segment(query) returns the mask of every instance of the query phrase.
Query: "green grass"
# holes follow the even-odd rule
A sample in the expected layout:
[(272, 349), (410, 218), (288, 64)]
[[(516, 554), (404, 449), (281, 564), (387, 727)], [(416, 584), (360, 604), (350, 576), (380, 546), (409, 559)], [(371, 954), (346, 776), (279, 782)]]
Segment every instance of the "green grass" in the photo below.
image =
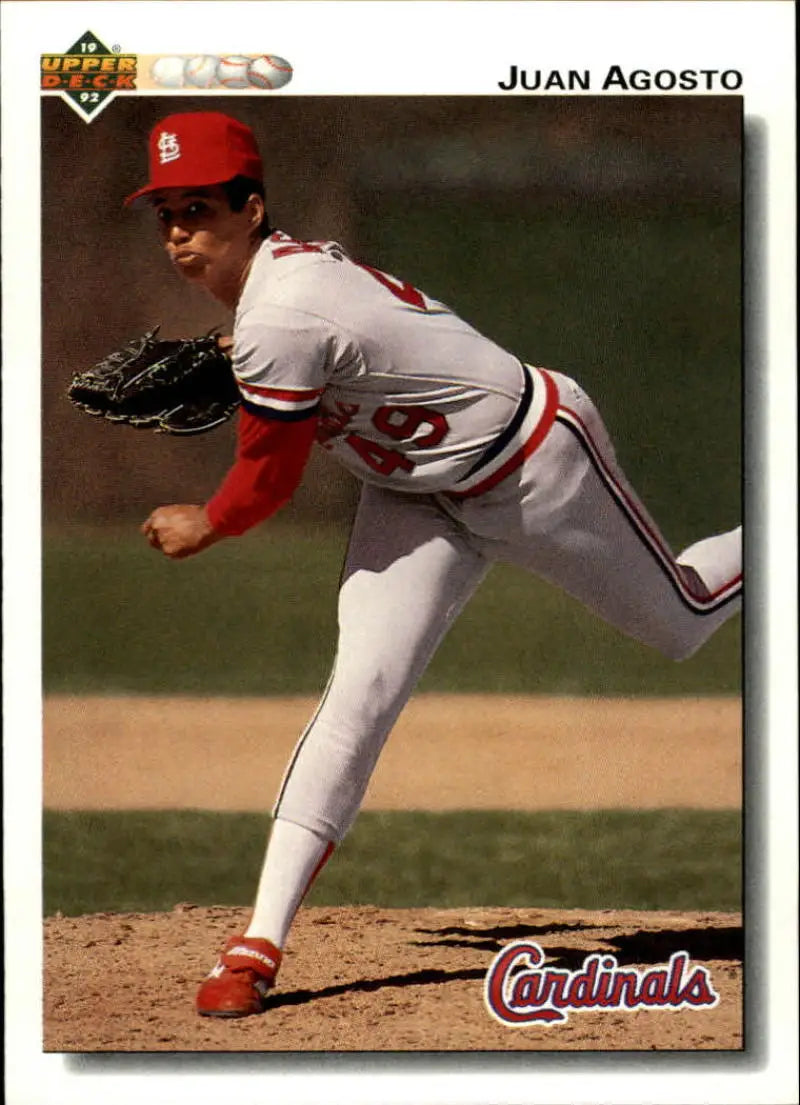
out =
[(394, 193), (368, 208), (359, 225), (364, 253), (374, 265), (398, 273), (450, 306), (485, 334), (526, 360), (573, 375), (596, 401), (611, 432), (624, 470), (662, 527), (678, 545), (737, 523), (741, 496), (741, 256), (740, 211), (736, 205), (686, 206), (676, 203), (648, 210), (622, 206), (598, 197), (591, 203), (543, 203), (535, 196), (526, 201), (486, 195), (480, 202), (443, 193)]
[[(279, 525), (217, 546), (195, 559), (174, 563), (153, 554), (134, 529), (61, 531), (46, 536), (43, 560), (43, 678), (46, 692), (238, 695), (315, 694), (323, 688), (335, 650), (337, 586), (348, 535), (341, 529), (307, 530)], [(515, 568), (495, 567), (440, 648), (419, 688), (425, 691), (536, 693), (588, 695), (678, 695), (738, 693), (740, 686), (741, 626), (738, 618), (729, 623), (690, 661), (678, 665), (616, 632), (558, 590)]]
[[(362, 813), (352, 831), (323, 871), (307, 900), (311, 905), (375, 904), (387, 907), (466, 906), (738, 910), (741, 905), (741, 818), (737, 811), (658, 810), (654, 811), (540, 812)], [(44, 816), (44, 915), (168, 910), (180, 902), (244, 906), (252, 904), (270, 819), (265, 815), (167, 811), (91, 813), (47, 811)]]

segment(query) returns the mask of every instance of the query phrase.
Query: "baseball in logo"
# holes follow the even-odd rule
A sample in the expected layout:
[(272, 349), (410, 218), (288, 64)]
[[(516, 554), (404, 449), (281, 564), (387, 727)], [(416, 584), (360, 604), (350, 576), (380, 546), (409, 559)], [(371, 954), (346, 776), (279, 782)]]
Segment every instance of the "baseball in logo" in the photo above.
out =
[(691, 965), (689, 954), (683, 950), (673, 953), (668, 963), (641, 970), (631, 967), (622, 969), (613, 954), (597, 953), (587, 956), (578, 971), (545, 966), (545, 953), (539, 945), (522, 939), (509, 944), (498, 953), (487, 972), (484, 993), (487, 1009), (494, 1018), (508, 1027), (535, 1025), (551, 1026), (565, 1023), (572, 1012), (649, 1009), (695, 1010), (715, 1007), (719, 1000), (707, 968)]
[(288, 61), (276, 55), (261, 55), (251, 60), (248, 71), (249, 82), (257, 88), (268, 89), (277, 89), (288, 83), (292, 76), (292, 68)]
[(248, 71), (250, 59), (242, 55), (230, 55), (220, 58), (217, 68), (217, 78), (221, 87), (233, 89), (244, 89), (249, 86)]
[(163, 56), (158, 58), (151, 64), (150, 73), (153, 80), (160, 86), (166, 88), (183, 88), (185, 81), (184, 58), (176, 56)]
[(242, 54), (232, 54), (220, 55), (205, 54), (192, 56), (178, 55), (161, 56), (154, 59), (150, 67), (150, 76), (155, 85), (165, 88), (217, 89), (237, 91), (274, 90), (285, 86), (292, 78), (293, 68), (285, 58), (275, 54), (248, 55)]
[(197, 88), (211, 88), (216, 85), (218, 58), (212, 55), (199, 55), (185, 60), (184, 65), (184, 76), (186, 84)]

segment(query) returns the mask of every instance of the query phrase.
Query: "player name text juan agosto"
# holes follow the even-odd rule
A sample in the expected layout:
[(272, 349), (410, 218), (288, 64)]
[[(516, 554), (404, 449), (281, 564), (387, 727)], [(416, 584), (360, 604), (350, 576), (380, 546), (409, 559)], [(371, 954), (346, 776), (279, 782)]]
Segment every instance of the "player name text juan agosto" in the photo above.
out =
[(617, 65), (610, 66), (600, 78), (589, 69), (537, 69), (523, 68), (512, 64), (506, 77), (496, 83), (503, 92), (516, 90), (541, 92), (576, 91), (646, 91), (654, 89), (661, 91), (722, 91), (733, 92), (739, 90), (743, 83), (743, 73), (734, 69), (661, 69), (654, 71), (643, 69), (626, 69)]

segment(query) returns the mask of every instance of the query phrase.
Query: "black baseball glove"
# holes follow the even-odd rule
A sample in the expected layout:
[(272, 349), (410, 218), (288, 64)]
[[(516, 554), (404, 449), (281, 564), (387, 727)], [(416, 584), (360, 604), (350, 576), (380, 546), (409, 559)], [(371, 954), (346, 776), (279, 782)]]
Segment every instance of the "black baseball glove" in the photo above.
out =
[(221, 349), (216, 335), (184, 340), (156, 340), (159, 326), (109, 355), (93, 367), (74, 376), (66, 394), (76, 407), (92, 415), (142, 428), (173, 434), (196, 434), (210, 430), (228, 420), (239, 405), (240, 395), (233, 376), (230, 355)]

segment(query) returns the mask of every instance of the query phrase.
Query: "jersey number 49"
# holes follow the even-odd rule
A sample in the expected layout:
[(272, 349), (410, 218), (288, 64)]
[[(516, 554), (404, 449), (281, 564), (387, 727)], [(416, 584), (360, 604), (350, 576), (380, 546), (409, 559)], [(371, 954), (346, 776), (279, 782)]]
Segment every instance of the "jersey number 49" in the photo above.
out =
[[(386, 405), (377, 409), (372, 418), (372, 423), (380, 433), (397, 441), (410, 441), (420, 428), (427, 425), (431, 429), (413, 442), (416, 448), (433, 448), (443, 440), (450, 428), (443, 413), (421, 406), (404, 406)], [(384, 476), (389, 476), (398, 469), (408, 472), (413, 471), (415, 464), (400, 451), (391, 449), (354, 433), (350, 433), (345, 440), (373, 470)]]

